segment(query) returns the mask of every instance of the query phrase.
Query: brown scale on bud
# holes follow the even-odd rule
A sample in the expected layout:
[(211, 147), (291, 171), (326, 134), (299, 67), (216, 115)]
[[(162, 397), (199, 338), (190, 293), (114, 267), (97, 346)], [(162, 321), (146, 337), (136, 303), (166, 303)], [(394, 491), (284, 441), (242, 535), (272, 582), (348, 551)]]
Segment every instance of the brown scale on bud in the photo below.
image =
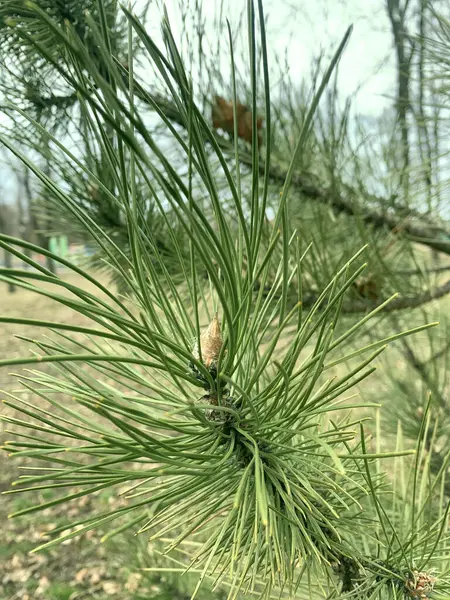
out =
[(218, 360), (223, 343), (223, 339), (221, 333), (219, 320), (216, 313), (213, 318), (207, 329), (200, 335), (200, 348), (201, 352), (200, 353), (196, 342), (193, 352), (194, 357), (198, 360), (201, 360), (204, 365), (208, 369), (217, 365)]
[(405, 589), (407, 597), (416, 600), (429, 600), (433, 591), (436, 580), (432, 575), (426, 572), (413, 571), (405, 583)]

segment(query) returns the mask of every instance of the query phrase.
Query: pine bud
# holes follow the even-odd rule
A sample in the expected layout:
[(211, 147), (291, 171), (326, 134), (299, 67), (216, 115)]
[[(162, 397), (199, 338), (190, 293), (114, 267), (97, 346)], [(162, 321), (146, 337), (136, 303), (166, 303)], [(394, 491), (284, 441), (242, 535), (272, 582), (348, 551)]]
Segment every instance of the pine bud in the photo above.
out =
[(223, 341), (220, 329), (220, 325), (217, 314), (213, 318), (207, 329), (200, 335), (200, 341), (201, 357), (198, 349), (198, 345), (196, 342), (193, 352), (195, 358), (202, 361), (206, 368), (210, 368), (216, 365), (218, 360)]

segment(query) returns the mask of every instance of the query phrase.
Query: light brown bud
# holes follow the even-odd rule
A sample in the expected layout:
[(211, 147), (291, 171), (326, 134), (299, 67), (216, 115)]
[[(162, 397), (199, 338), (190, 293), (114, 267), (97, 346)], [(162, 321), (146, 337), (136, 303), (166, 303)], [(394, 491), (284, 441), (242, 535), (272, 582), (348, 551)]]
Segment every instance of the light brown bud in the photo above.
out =
[(220, 322), (216, 313), (213, 318), (207, 329), (200, 335), (201, 358), (198, 349), (198, 345), (196, 342), (193, 352), (194, 357), (198, 360), (201, 359), (206, 368), (209, 368), (217, 363), (223, 343), (220, 327)]

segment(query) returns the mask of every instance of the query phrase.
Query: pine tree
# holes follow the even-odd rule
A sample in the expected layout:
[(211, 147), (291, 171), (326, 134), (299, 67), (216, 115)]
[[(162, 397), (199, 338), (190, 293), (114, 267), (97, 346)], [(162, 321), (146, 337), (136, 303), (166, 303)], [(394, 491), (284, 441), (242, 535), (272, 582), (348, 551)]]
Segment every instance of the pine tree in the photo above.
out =
[[(163, 553), (168, 568), (187, 569), (198, 575), (198, 586), (225, 587), (229, 598), (255, 593), (261, 597), (336, 598), (448, 598), (448, 503), (444, 486), (449, 454), (432, 470), (438, 423), (431, 398), (424, 406), (414, 452), (406, 447), (400, 426), (395, 448), (383, 451), (379, 416), (372, 436), (360, 411), (372, 408), (367, 402), (351, 400), (347, 392), (375, 374), (373, 363), (390, 342), (407, 343), (435, 324), (421, 322), (395, 327), (373, 340), (375, 326), (390, 313), (424, 304), (446, 290), (415, 290), (404, 298), (386, 294), (399, 280), (381, 253), (368, 257), (362, 238), (401, 255), (396, 268), (415, 261), (410, 236), (419, 235), (423, 243), (445, 253), (446, 243), (436, 239), (436, 224), (399, 223), (366, 190), (351, 189), (330, 162), (325, 172), (305, 175), (303, 160), (308, 149), (320, 147), (317, 113), (352, 31), (347, 32), (320, 80), (299, 124), (297, 140), (289, 162), (275, 144), (263, 4), (248, 1), (251, 97), (251, 144), (243, 149), (238, 123), (237, 80), (230, 34), (234, 136), (231, 143), (211, 128), (179, 50), (166, 14), (162, 25), (164, 47), (159, 47), (132, 12), (123, 9), (128, 39), (128, 63), (123, 65), (112, 46), (106, 3), (98, 1), (99, 13), (83, 15), (82, 36), (76, 22), (60, 22), (36, 4), (25, 3), (26, 14), (7, 24), (55, 70), (62, 83), (77, 95), (87, 152), (77, 155), (29, 111), (13, 107), (51, 150), (54, 172), (51, 177), (12, 139), (2, 134), (0, 141), (26, 164), (47, 191), (47, 203), (95, 241), (109, 270), (126, 284), (126, 294), (116, 294), (93, 273), (24, 241), (0, 234), (0, 246), (28, 263), (34, 270), (1, 269), (1, 279), (52, 299), (91, 320), (91, 327), (27, 318), (13, 319), (19, 324), (48, 328), (51, 338), (26, 340), (36, 347), (33, 356), (0, 360), (0, 366), (33, 365), (40, 368), (17, 377), (36, 402), (9, 391), (6, 404), (25, 416), (3, 418), (14, 426), (14, 440), (7, 444), (8, 453), (42, 462), (35, 474), (22, 476), (12, 493), (41, 489), (62, 490), (58, 498), (15, 512), (16, 518), (104, 490), (127, 486), (125, 506), (79, 520), (67, 534), (56, 527), (38, 551), (98, 527), (109, 537), (127, 530), (164, 542), (154, 550)], [(155, 96), (134, 74), (133, 42), (142, 46), (170, 97)], [(65, 281), (34, 261), (24, 250), (38, 250), (93, 285), (95, 293)], [(172, 139), (171, 155), (146, 122), (145, 106), (155, 111)], [(101, 196), (118, 212), (120, 224), (109, 229), (91, 208)], [(56, 61), (46, 40), (35, 32), (48, 31), (65, 58)], [(301, 221), (298, 198), (315, 200), (306, 210), (315, 220)], [(85, 204), (75, 190), (83, 184), (90, 187), (93, 204)], [(265, 123), (261, 150), (258, 146), (261, 95)], [(362, 211), (356, 203), (357, 191), (368, 201)], [(330, 206), (347, 216), (348, 222), (329, 213)], [(338, 219), (334, 239), (324, 242)], [(105, 169), (96, 170), (94, 158), (99, 156)], [(337, 140), (327, 154), (336, 158)], [(262, 62), (261, 80), (257, 68), (258, 52)], [(359, 235), (345, 235), (359, 226)]]

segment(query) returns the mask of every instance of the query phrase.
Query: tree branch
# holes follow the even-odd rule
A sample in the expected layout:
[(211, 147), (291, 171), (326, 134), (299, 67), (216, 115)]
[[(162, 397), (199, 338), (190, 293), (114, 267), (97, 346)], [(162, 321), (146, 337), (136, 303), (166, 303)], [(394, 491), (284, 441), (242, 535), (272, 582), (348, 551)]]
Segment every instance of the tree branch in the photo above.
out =
[[(359, 218), (366, 224), (376, 229), (384, 229), (399, 233), (400, 231), (412, 241), (426, 246), (445, 254), (450, 255), (450, 232), (438, 225), (430, 224), (421, 224), (389, 215), (384, 211), (369, 210), (359, 202), (359, 193), (347, 185), (343, 186), (344, 192), (339, 194), (335, 189), (322, 188), (305, 175), (297, 174), (292, 178), (292, 184), (299, 193), (311, 200), (330, 205), (336, 212)], [(145, 90), (136, 82), (135, 87), (137, 96), (152, 108), (155, 104), (165, 117), (185, 128), (186, 124), (184, 118), (179, 112), (175, 104), (158, 94), (151, 94)], [(272, 181), (283, 185), (286, 178), (286, 171), (276, 166), (270, 166), (269, 175)], [(217, 135), (218, 140), (222, 148), (234, 152), (233, 148), (224, 137)], [(252, 159), (250, 155), (240, 154), (240, 162), (252, 167)], [(261, 174), (264, 174), (264, 164), (260, 163), (259, 167)], [(381, 201), (373, 197), (377, 202)]]
[[(420, 294), (413, 296), (399, 296), (388, 304), (385, 308), (383, 312), (389, 312), (407, 309), (413, 309), (443, 297), (450, 293), (450, 279), (446, 283), (432, 290), (427, 290)], [(368, 309), (372, 310), (381, 305), (384, 300), (380, 300), (375, 302), (361, 302), (361, 309), (364, 305), (366, 310)], [(354, 309), (353, 312), (357, 312)]]
[[(412, 296), (400, 296), (393, 300), (384, 307), (383, 312), (391, 312), (408, 309), (413, 309), (433, 301), (441, 298), (450, 293), (450, 280), (444, 284), (432, 290), (427, 290), (420, 294)], [(354, 301), (343, 305), (342, 310), (343, 313), (358, 313), (371, 311), (380, 306), (385, 302), (385, 298), (374, 301), (363, 299)], [(303, 298), (302, 306), (308, 308), (314, 305), (318, 298), (318, 295), (311, 294)]]
[(450, 265), (446, 265), (444, 266), (428, 268), (424, 268), (423, 270), (418, 269), (410, 270), (401, 270), (395, 271), (396, 275), (405, 276), (416, 276), (436, 274), (446, 272), (450, 270)]

